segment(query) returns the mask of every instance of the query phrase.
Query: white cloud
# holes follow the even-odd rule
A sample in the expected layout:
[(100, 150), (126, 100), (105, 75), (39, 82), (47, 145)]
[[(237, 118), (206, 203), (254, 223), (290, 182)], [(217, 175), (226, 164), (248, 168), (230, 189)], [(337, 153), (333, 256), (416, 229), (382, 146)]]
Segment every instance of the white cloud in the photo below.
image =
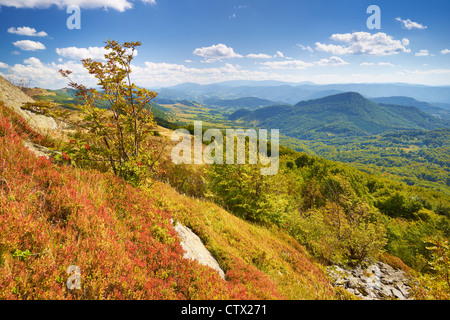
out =
[[(59, 56), (71, 59), (81, 60), (90, 58), (94, 60), (105, 60), (104, 55), (109, 52), (103, 47), (90, 47), (86, 48), (70, 47), (64, 48), (56, 48), (56, 52)], [(127, 53), (129, 54), (131, 53), (131, 49), (127, 49)], [(137, 50), (134, 51), (134, 56), (138, 55), (137, 54)]]
[(366, 32), (354, 32), (356, 33), (337, 34), (333, 34), (330, 38), (335, 41), (347, 44), (346, 46), (342, 45), (324, 44), (316, 41), (316, 49), (322, 51), (337, 55), (356, 54), (378, 55), (383, 56), (397, 54), (402, 52), (409, 53), (411, 50), (405, 47), (410, 44), (408, 39), (396, 40), (384, 33), (371, 34)]
[[(46, 8), (50, 7), (54, 5), (60, 8), (64, 8), (72, 5), (76, 5), (83, 9), (87, 9), (104, 8), (108, 9), (110, 8), (122, 12), (132, 8), (133, 4), (127, 0), (0, 0), (0, 6), (5, 6), (19, 8)], [(144, 3), (150, 4), (152, 5), (156, 4), (156, 0), (140, 0)]]
[(309, 46), (305, 46), (301, 44), (297, 44), (298, 47), (305, 51), (311, 52), (315, 51)]
[(450, 49), (445, 49), (441, 51), (441, 54), (446, 54), (450, 53)]
[(308, 63), (300, 60), (288, 60), (284, 61), (280, 61), (266, 62), (260, 64), (263, 65), (265, 69), (305, 69), (305, 68), (313, 66), (313, 64), (312, 63)]
[(380, 62), (379, 61), (378, 66), (382, 66), (393, 67), (396, 65), (391, 64), (393, 63), (385, 62)]
[(328, 59), (322, 59), (318, 61), (314, 62), (305, 62), (301, 60), (294, 60), (276, 61), (260, 63), (262, 64), (264, 69), (304, 69), (309, 67), (318, 66), (337, 66), (349, 64), (342, 59), (334, 56)]
[(16, 81), (23, 79), (27, 79), (34, 86), (45, 88), (60, 88), (68, 86), (67, 80), (60, 75), (58, 71), (60, 69), (73, 71), (73, 79), (77, 82), (93, 87), (96, 86), (97, 80), (86, 71), (81, 64), (72, 61), (62, 64), (51, 63), (45, 64), (35, 57), (31, 57), (24, 60), (22, 64), (16, 64), (9, 69), (8, 77)]
[(24, 60), (24, 62), (27, 66), (28, 65), (35, 67), (42, 67), (43, 65), (41, 61), (38, 58), (32, 57), (29, 58)]
[(414, 22), (409, 19), (404, 20), (399, 17), (395, 20), (398, 21), (402, 23), (404, 28), (409, 29), (407, 30), (416, 29), (427, 29), (427, 26), (425, 26), (419, 23), (415, 22)]
[(13, 45), (25, 51), (31, 51), (42, 50), (46, 49), (45, 45), (40, 42), (36, 41), (26, 40), (23, 40), (19, 41), (13, 42)]
[(261, 54), (249, 54), (246, 56), (247, 58), (256, 59), (269, 59), (273, 57), (270, 55), (259, 53)]
[(9, 32), (8, 33), (26, 36), (30, 36), (45, 37), (48, 35), (47, 33), (43, 31), (37, 32), (37, 29), (24, 26), (22, 27), (17, 27), (19, 28), (11, 27), (7, 30)]
[(222, 44), (216, 44), (218, 45), (213, 45), (209, 47), (198, 48), (193, 51), (193, 54), (200, 56), (204, 58), (205, 58), (204, 62), (213, 62), (218, 61), (223, 59), (236, 58), (242, 58), (242, 55), (235, 53), (233, 48), (227, 47), (226, 45)]
[(429, 51), (425, 49), (420, 50), (419, 52), (415, 53), (415, 56), (427, 56), (429, 55)]
[(322, 59), (314, 63), (317, 65), (322, 66), (337, 66), (349, 64), (342, 59), (338, 57), (333, 56), (329, 59)]
[(274, 58), (284, 58), (284, 54), (280, 51), (277, 51), (275, 55), (274, 54)]
[(5, 69), (9, 68), (9, 65), (5, 63), (1, 62), (0, 63), (0, 69)]
[(365, 63), (361, 63), (360, 66), (374, 66), (391, 67), (395, 67), (395, 65), (391, 63), (387, 62), (381, 62), (377, 63), (369, 62), (363, 62)]
[(76, 59), (78, 60), (91, 58), (95, 60), (99, 59), (104, 60), (104, 56), (107, 52), (107, 50), (103, 47), (94, 47), (84, 48), (72, 47), (68, 47), (66, 48), (58, 48), (57, 47), (56, 52), (59, 56), (72, 59)]
[(404, 70), (405, 74), (420, 75), (441, 75), (450, 74), (450, 69), (432, 69), (430, 70)]
[(279, 51), (277, 51), (275, 55), (272, 56), (267, 54), (249, 54), (246, 56), (247, 58), (258, 59), (264, 59), (277, 58), (281, 58), (292, 59), (288, 57), (285, 57), (283, 53)]
[(140, 84), (147, 87), (156, 86), (169, 85), (186, 82), (205, 83), (210, 83), (231, 80), (267, 80), (271, 79), (271, 74), (263, 71), (252, 71), (244, 69), (239, 66), (227, 63), (225, 66), (216, 68), (196, 68), (178, 64), (162, 63), (146, 62), (143, 67), (134, 66), (132, 76), (134, 81), (139, 85)]

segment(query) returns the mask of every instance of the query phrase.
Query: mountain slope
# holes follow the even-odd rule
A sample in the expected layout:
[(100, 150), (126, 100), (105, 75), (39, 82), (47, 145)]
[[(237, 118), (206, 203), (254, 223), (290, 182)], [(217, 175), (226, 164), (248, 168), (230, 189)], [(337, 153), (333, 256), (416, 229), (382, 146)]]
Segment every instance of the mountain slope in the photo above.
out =
[[(34, 133), (21, 117), (0, 103), (0, 156), (2, 160), (0, 189), (0, 299), (13, 299), (192, 299), (334, 299), (335, 293), (324, 272), (294, 239), (281, 230), (271, 230), (245, 222), (213, 204), (182, 196), (166, 184), (157, 182), (147, 189), (139, 189), (108, 173), (56, 164), (43, 157), (37, 158), (21, 143), (24, 138), (40, 143), (46, 139)], [(215, 271), (194, 261), (184, 259), (180, 241), (171, 221), (182, 221), (197, 233), (218, 261), (225, 272), (226, 282)], [(65, 271), (72, 264), (81, 269), (81, 290), (67, 290), (66, 285), (69, 276)]]
[(255, 124), (259, 127), (280, 129), (284, 135), (307, 139), (312, 138), (325, 138), (330, 135), (345, 136), (360, 136), (378, 134), (391, 130), (416, 129), (432, 129), (449, 127), (449, 123), (428, 115), (416, 108), (390, 105), (380, 105), (363, 97), (360, 93), (349, 92), (314, 100), (302, 101), (293, 106), (274, 106), (258, 109), (244, 116), (240, 119)]
[(395, 97), (390, 97), (374, 98), (370, 100), (380, 104), (400, 105), (405, 106), (414, 106), (427, 113), (440, 118), (450, 120), (450, 112), (447, 110), (441, 108), (430, 103), (426, 102), (419, 101), (413, 98), (400, 96), (393, 96)]
[(240, 108), (255, 109), (266, 106), (270, 106), (275, 104), (275, 102), (266, 99), (262, 99), (254, 97), (245, 97), (241, 98), (228, 100), (222, 99), (214, 99), (206, 100), (204, 103), (209, 106), (217, 107)]
[(3, 101), (4, 105), (12, 110), (16, 113), (23, 117), (33, 128), (41, 133), (45, 133), (49, 130), (54, 130), (57, 128), (57, 124), (54, 119), (42, 115), (38, 115), (20, 108), (26, 103), (33, 102), (34, 100), (23, 92), (22, 90), (11, 83), (1, 76), (0, 77), (0, 102)]

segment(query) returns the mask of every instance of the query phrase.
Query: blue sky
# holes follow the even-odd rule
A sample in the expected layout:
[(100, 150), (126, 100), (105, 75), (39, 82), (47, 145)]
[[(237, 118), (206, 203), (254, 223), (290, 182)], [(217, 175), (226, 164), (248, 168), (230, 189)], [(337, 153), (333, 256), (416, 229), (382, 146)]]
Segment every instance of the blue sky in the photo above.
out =
[[(292, 82), (311, 81), (317, 83), (401, 82), (431, 85), (450, 85), (450, 1), (438, 0), (417, 1), (353, 0), (317, 0), (311, 1), (291, 0), (53, 0), (0, 0), (0, 74), (16, 82), (23, 78), (29, 85), (55, 89), (67, 86), (66, 80), (61, 78), (57, 72), (60, 68), (72, 70), (75, 80), (92, 86), (96, 83), (81, 66), (80, 59), (88, 57), (102, 60), (104, 41), (109, 38), (120, 41), (141, 41), (142, 45), (133, 61), (134, 69), (133, 79), (140, 86), (155, 88), (186, 82), (209, 83), (231, 80), (276, 80)], [(68, 5), (78, 5), (81, 15), (81, 29), (68, 29), (66, 22), (71, 15), (65, 11)], [(369, 29), (366, 22), (371, 15), (366, 12), (369, 5), (377, 5), (381, 11), (381, 29)]]

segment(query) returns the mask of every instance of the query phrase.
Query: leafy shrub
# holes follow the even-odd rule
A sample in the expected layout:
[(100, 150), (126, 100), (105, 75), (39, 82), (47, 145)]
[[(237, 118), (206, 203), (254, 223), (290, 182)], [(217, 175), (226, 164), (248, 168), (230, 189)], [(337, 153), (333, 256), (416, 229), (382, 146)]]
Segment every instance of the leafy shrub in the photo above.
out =
[(418, 276), (412, 291), (415, 299), (424, 300), (450, 300), (450, 248), (448, 239), (436, 236), (430, 237), (425, 240), (429, 245), (427, 248), (431, 253), (431, 260), (429, 261), (429, 265), (432, 271), (429, 273)]
[(105, 163), (117, 175), (136, 185), (144, 181), (156, 171), (159, 154), (148, 139), (153, 133), (153, 129), (156, 125), (151, 109), (151, 101), (157, 96), (156, 92), (137, 87), (131, 80), (130, 75), (132, 71), (131, 63), (136, 47), (140, 46), (141, 42), (126, 42), (122, 45), (115, 41), (108, 40), (105, 47), (107, 51), (105, 58), (106, 62), (98, 62), (91, 59), (83, 59), (82, 63), (89, 73), (96, 77), (101, 90), (89, 89), (82, 85), (74, 82), (70, 77), (71, 71), (67, 70), (60, 70), (60, 74), (70, 80), (69, 86), (77, 90), (76, 98), (84, 102), (77, 105), (78, 113), (76, 117), (70, 117), (70, 113), (53, 107), (46, 101), (28, 104), (28, 108), (38, 109), (45, 113), (74, 125), (83, 132), (82, 138), (67, 145), (61, 160), (67, 161), (73, 164), (94, 163)]

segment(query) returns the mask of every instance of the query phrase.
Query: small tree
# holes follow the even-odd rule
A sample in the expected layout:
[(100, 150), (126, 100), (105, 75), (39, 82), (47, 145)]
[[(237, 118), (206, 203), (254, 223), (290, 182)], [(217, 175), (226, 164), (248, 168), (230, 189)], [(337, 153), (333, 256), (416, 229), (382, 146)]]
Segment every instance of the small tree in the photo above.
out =
[(131, 80), (130, 75), (132, 71), (131, 61), (140, 42), (126, 42), (122, 45), (117, 42), (108, 40), (106, 46), (105, 62), (94, 61), (90, 58), (82, 60), (83, 65), (98, 81), (99, 90), (86, 87), (73, 81), (70, 77), (71, 71), (67, 70), (60, 70), (61, 75), (65, 77), (70, 81), (69, 86), (77, 90), (76, 98), (83, 102), (75, 107), (81, 112), (75, 117), (69, 118), (67, 113), (59, 111), (54, 108), (50, 111), (49, 105), (44, 106), (47, 113), (84, 129), (77, 139), (73, 139), (63, 154), (64, 159), (75, 163), (84, 161), (102, 163), (107, 163), (115, 174), (133, 183), (138, 183), (150, 173), (154, 172), (157, 161), (162, 152), (157, 150), (148, 139), (153, 133), (152, 129), (156, 126), (153, 115), (150, 109), (152, 99), (156, 98), (157, 93), (136, 86)]

